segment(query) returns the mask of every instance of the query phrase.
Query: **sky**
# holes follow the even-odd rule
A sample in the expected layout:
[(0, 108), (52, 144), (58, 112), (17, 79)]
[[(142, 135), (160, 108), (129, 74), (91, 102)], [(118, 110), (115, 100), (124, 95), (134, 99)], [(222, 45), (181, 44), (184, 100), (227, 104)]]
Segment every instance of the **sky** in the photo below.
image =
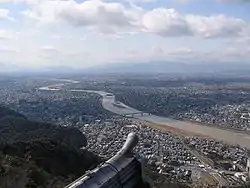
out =
[(172, 62), (180, 61), (188, 63), (221, 62), (250, 62), (250, 0), (0, 0), (0, 62), (1, 70), (24, 68), (69, 67), (87, 67), (103, 65), (110, 63), (151, 62), (159, 61)]

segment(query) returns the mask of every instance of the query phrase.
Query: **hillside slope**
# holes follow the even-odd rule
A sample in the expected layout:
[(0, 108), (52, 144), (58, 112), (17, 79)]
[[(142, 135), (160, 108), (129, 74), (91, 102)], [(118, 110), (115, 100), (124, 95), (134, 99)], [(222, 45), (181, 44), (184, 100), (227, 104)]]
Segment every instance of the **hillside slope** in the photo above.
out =
[(3, 106), (0, 106), (0, 120), (5, 117), (11, 116), (14, 117), (26, 119), (26, 117), (21, 114), (20, 115), (17, 111), (16, 113), (15, 111)]
[(93, 168), (101, 162), (100, 158), (94, 154), (86, 150), (80, 150), (79, 147), (86, 146), (87, 142), (85, 137), (78, 129), (61, 127), (45, 123), (30, 121), (22, 115), (15, 112), (4, 107), (0, 107), (0, 188), (7, 188), (16, 187), (20, 188), (29, 187), (62, 187), (69, 183), (84, 173), (85, 171)]
[(26, 119), (18, 117), (10, 116), (0, 118), (0, 143), (9, 143), (22, 142), (45, 141), (49, 140), (51, 141), (55, 141), (59, 143), (63, 143), (71, 147), (78, 148), (82, 147), (87, 145), (87, 141), (84, 135), (78, 130), (73, 128), (61, 127), (54, 125), (46, 123), (36, 122)]

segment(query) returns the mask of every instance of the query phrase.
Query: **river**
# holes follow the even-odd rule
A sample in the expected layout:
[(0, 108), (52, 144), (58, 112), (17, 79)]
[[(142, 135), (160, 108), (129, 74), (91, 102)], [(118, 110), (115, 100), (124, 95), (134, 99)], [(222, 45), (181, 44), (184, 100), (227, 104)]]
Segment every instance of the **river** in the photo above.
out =
[[(142, 116), (139, 114), (133, 116), (135, 118), (157, 124), (164, 125), (179, 129), (196, 134), (207, 136), (213, 138), (217, 140), (223, 141), (229, 144), (235, 145), (239, 145), (246, 148), (250, 149), (250, 135), (242, 132), (232, 130), (222, 129), (212, 126), (208, 126), (194, 123), (190, 122), (186, 122), (165, 117), (161, 117), (154, 115), (149, 115), (151, 116), (146, 115)], [(141, 111), (128, 106), (122, 103), (119, 104), (119, 106), (114, 106), (115, 98), (114, 94), (101, 91), (72, 89), (71, 92), (83, 92), (94, 93), (98, 94), (102, 96), (102, 106), (107, 110), (117, 114), (121, 115), (129, 113), (140, 113)], [(55, 89), (47, 87), (43, 87), (39, 88), (40, 90), (53, 91), (61, 91), (60, 87), (63, 84), (58, 84), (59, 87)], [(71, 83), (77, 83), (77, 81), (71, 81)], [(118, 107), (122, 105), (124, 107)]]

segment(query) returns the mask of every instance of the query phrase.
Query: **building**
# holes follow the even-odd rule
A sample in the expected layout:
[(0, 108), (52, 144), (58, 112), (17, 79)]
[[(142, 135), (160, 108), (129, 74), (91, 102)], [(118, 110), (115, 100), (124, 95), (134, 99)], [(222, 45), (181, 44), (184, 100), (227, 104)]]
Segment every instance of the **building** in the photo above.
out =
[(250, 158), (248, 158), (247, 161), (246, 170), (249, 178), (250, 176)]

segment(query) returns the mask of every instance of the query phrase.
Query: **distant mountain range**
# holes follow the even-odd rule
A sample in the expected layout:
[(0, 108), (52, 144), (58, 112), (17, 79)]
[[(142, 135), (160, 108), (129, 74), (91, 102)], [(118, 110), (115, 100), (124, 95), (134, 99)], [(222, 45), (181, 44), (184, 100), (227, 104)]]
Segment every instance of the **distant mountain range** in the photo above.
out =
[(216, 62), (208, 63), (193, 63), (171, 62), (165, 62), (161, 61), (159, 62), (155, 62), (133, 63), (122, 63), (110, 64), (99, 66), (95, 66), (85, 70), (88, 70), (88, 72), (99, 73), (176, 73), (183, 74), (204, 73), (231, 73), (246, 72), (250, 71), (250, 62), (248, 63), (223, 62), (214, 63)]
[[(192, 63), (180, 62), (158, 61), (152, 61), (148, 62), (138, 62), (130, 63), (132, 62), (126, 63), (127, 62), (121, 63), (104, 63), (101, 65), (95, 65), (91, 67), (78, 67), (64, 66), (56, 67), (54, 66), (42, 68), (18, 69), (8, 69), (8, 72), (18, 74), (18, 73), (39, 74), (53, 74), (57, 73), (60, 74), (85, 73), (90, 74), (92, 73), (97, 74), (105, 74), (109, 73), (122, 74), (120, 73), (144, 74), (149, 73), (154, 74), (158, 73), (185, 74), (185, 75), (200, 74), (206, 73), (207, 74), (219, 74), (223, 73), (230, 74), (236, 74), (238, 75), (243, 74), (247, 74), (250, 70), (250, 63), (234, 62), (210, 62)], [(0, 71), (1, 75), (5, 73)]]

